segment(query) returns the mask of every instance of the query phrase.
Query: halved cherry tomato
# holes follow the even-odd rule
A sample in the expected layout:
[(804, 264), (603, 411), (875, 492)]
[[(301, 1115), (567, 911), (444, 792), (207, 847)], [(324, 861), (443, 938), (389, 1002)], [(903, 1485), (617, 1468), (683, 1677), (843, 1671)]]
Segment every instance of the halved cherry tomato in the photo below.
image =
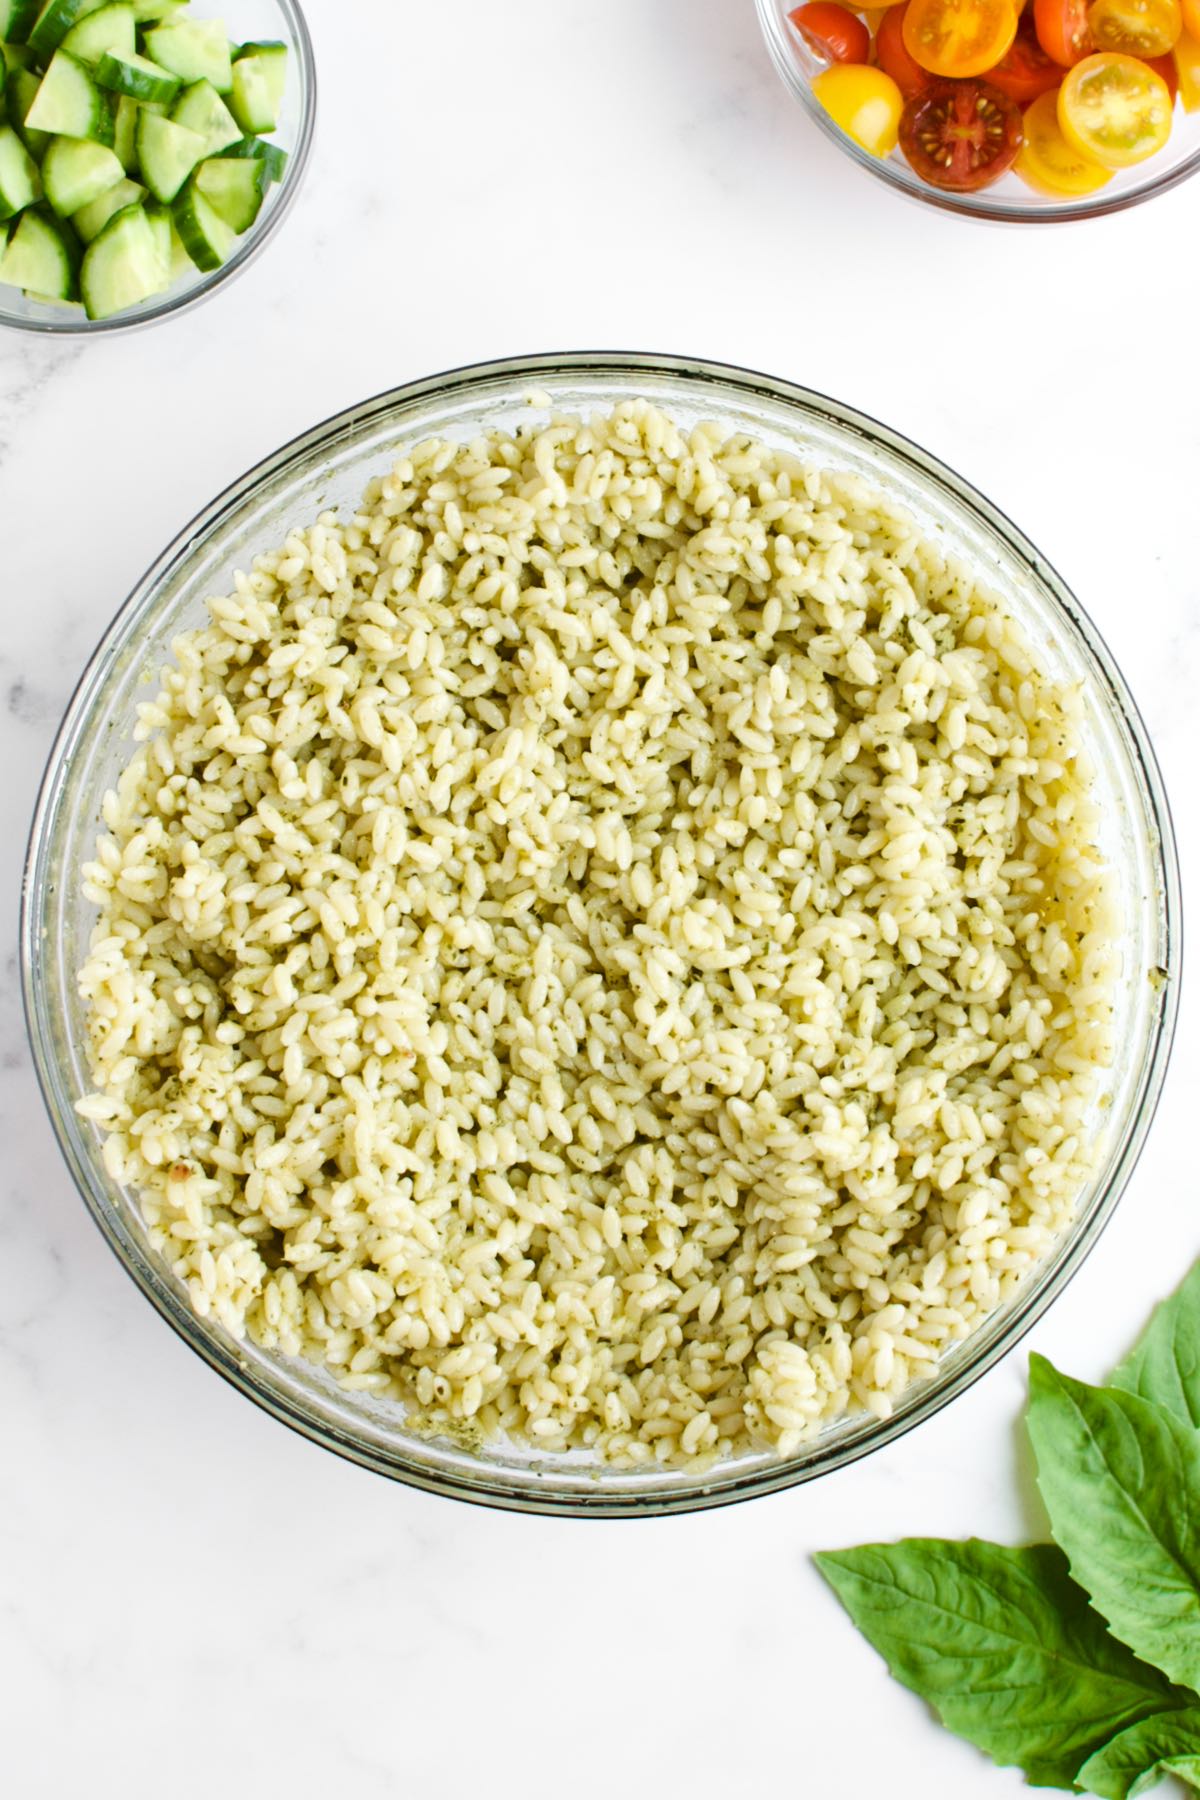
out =
[(789, 13), (789, 19), (813, 53), (829, 62), (866, 63), (869, 54), (870, 35), (866, 24), (835, 0), (810, 0)]
[(896, 145), (900, 118), (904, 102), (898, 86), (886, 72), (871, 66), (851, 64), (834, 64), (813, 79), (812, 92), (839, 128), (872, 155), (886, 157)]
[(1181, 0), (1181, 7), (1184, 29), (1195, 39), (1200, 40), (1200, 0)]
[(909, 53), (903, 37), (903, 22), (905, 7), (895, 7), (886, 13), (878, 29), (875, 39), (875, 58), (878, 65), (888, 73), (897, 84), (906, 100), (930, 84), (933, 78)]
[(1117, 169), (1133, 166), (1159, 150), (1170, 136), (1172, 103), (1165, 81), (1142, 61), (1124, 55), (1105, 52), (1087, 57), (1068, 72), (1058, 93), (1058, 119), (1065, 137), (1078, 151), (1107, 167)]
[(1087, 0), (1034, 0), (1034, 15), (1036, 34), (1042, 47), (1050, 58), (1064, 67), (1070, 67), (1090, 53), (1093, 48), (1089, 31)]
[(1096, 50), (1108, 50), (1143, 58), (1159, 56), (1172, 50), (1182, 30), (1182, 14), (1179, 0), (1093, 0), (1087, 18)]
[(1156, 57), (1145, 57), (1141, 59), (1160, 76), (1167, 86), (1173, 107), (1179, 91), (1179, 76), (1173, 54), (1169, 53)]
[(984, 73), (1002, 59), (1014, 40), (1019, 14), (1014, 0), (908, 0), (902, 27), (905, 45), (912, 57), (933, 74), (947, 78), (966, 78)]
[(1021, 17), (1013, 44), (1003, 59), (987, 72), (987, 81), (1021, 105), (1027, 105), (1039, 96), (1057, 88), (1062, 78), (1062, 67), (1048, 56), (1038, 40), (1031, 17), (1027, 14)]
[(1014, 166), (1017, 173), (1037, 192), (1054, 197), (1083, 195), (1096, 191), (1112, 179), (1112, 172), (1080, 154), (1065, 138), (1058, 123), (1056, 94), (1047, 91), (1033, 101), (1024, 114), (1024, 140)]
[(1174, 48), (1172, 57), (1178, 80), (1178, 89), (1184, 110), (1190, 114), (1200, 111), (1200, 35), (1194, 34), (1187, 28)]
[(931, 185), (954, 192), (972, 192), (993, 183), (1012, 166), (1022, 143), (1022, 120), (1019, 108), (1008, 96), (980, 81), (938, 81), (906, 103), (900, 126), (900, 146), (915, 172)]

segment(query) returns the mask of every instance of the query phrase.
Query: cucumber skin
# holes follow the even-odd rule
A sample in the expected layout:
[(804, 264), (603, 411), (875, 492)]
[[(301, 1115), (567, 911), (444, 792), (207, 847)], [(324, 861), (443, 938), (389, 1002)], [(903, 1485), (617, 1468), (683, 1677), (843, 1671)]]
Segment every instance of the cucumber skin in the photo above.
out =
[(29, 33), (36, 22), (40, 9), (40, 0), (7, 0), (4, 15), (4, 28), (0, 33), (0, 37), (11, 43), (23, 44), (27, 41)]
[(255, 157), (263, 162), (266, 169), (269, 183), (282, 180), (288, 160), (288, 153), (278, 145), (256, 136), (246, 136), (217, 153), (223, 157), (234, 158)]
[(28, 41), (37, 54), (47, 60), (54, 54), (68, 30), (83, 17), (99, 8), (104, 0), (47, 0), (28, 36)]
[[(192, 175), (171, 206), (175, 227), (191, 259), (202, 272), (211, 273), (222, 266), (237, 234), (215, 213), (198, 188)], [(210, 235), (204, 217), (204, 213), (211, 213), (215, 224), (221, 228), (219, 233)], [(211, 236), (225, 236), (229, 239), (223, 251), (216, 248)]]
[(100, 86), (122, 97), (127, 97), (139, 102), (150, 102), (168, 105), (177, 97), (180, 85), (178, 78), (162, 70), (160, 79), (122, 57), (107, 53), (100, 59), (95, 72), (95, 79)]

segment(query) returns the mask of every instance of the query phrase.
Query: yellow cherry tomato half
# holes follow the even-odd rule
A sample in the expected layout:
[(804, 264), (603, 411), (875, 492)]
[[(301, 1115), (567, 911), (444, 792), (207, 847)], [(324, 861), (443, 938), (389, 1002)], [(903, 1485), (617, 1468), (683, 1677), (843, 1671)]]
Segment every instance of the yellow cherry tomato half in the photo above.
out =
[(1181, 8), (1184, 30), (1195, 39), (1200, 40), (1200, 0), (1181, 0)]
[(1183, 22), (1180, 0), (1095, 0), (1088, 11), (1088, 22), (1094, 46), (1098, 51), (1107, 50), (1138, 57), (1155, 57), (1170, 52), (1180, 35)]
[(1042, 94), (1029, 105), (1024, 114), (1024, 138), (1014, 166), (1017, 173), (1037, 192), (1053, 197), (1086, 195), (1099, 189), (1112, 179), (1112, 172), (1079, 153), (1063, 134), (1057, 117), (1057, 92), (1051, 91)]
[(1062, 132), (1074, 149), (1109, 169), (1131, 167), (1158, 151), (1169, 139), (1173, 104), (1166, 82), (1144, 63), (1125, 55), (1105, 52), (1089, 56), (1066, 72), (1058, 97), (1057, 115)]
[(1178, 80), (1180, 101), (1185, 111), (1191, 114), (1200, 111), (1200, 33), (1192, 33), (1189, 29), (1185, 29), (1172, 52)]
[(904, 104), (903, 97), (895, 80), (873, 65), (834, 64), (814, 78), (811, 89), (823, 107), (840, 129), (871, 154), (882, 158), (888, 155), (897, 143), (899, 123)]
[(1015, 37), (1020, 13), (1014, 0), (910, 0), (903, 18), (903, 40), (911, 56), (930, 73), (949, 78), (965, 78), (984, 74), (1006, 55)]

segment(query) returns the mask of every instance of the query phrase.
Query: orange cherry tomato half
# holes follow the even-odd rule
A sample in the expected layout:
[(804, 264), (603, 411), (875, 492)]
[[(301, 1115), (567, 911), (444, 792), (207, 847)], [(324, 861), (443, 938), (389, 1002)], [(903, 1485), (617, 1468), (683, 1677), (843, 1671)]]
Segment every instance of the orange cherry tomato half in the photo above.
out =
[(1069, 68), (1091, 52), (1093, 47), (1089, 30), (1087, 0), (1034, 0), (1034, 17), (1037, 39), (1049, 57), (1063, 67)]
[(1189, 26), (1184, 32), (1173, 50), (1171, 59), (1175, 67), (1178, 89), (1184, 110), (1190, 114), (1200, 111), (1200, 35), (1193, 34)]
[(1184, 27), (1193, 39), (1200, 40), (1200, 0), (1181, 0), (1181, 8)]
[(1148, 67), (1158, 74), (1167, 86), (1173, 108), (1179, 91), (1179, 74), (1174, 55), (1170, 53), (1157, 57), (1146, 57), (1142, 59)]
[(933, 74), (947, 78), (966, 78), (982, 74), (1002, 59), (1014, 40), (1019, 14), (1014, 0), (908, 0), (902, 27), (905, 45), (912, 57)]
[(789, 20), (814, 54), (829, 62), (865, 63), (869, 55), (870, 35), (865, 23), (835, 0), (810, 0), (789, 13)]
[(878, 29), (875, 39), (875, 59), (879, 67), (891, 76), (906, 99), (921, 91), (934, 79), (910, 54), (903, 38), (903, 20), (906, 7), (895, 7), (886, 13)]
[(1145, 58), (1163, 55), (1171, 50), (1181, 34), (1183, 22), (1179, 0), (1094, 0), (1087, 15), (1094, 48)]
[(987, 72), (987, 81), (1022, 106), (1027, 105), (1042, 95), (1057, 88), (1062, 78), (1062, 67), (1048, 56), (1038, 40), (1031, 16), (1027, 14), (1021, 17), (1013, 44), (1003, 59)]
[(1023, 132), (1020, 109), (1008, 96), (980, 81), (938, 81), (908, 101), (901, 119), (899, 138), (901, 149), (916, 173), (931, 185), (953, 192), (971, 192), (989, 185), (1010, 169), (1021, 147)]
[(837, 126), (869, 153), (881, 157), (887, 156), (896, 145), (899, 123), (904, 101), (897, 84), (882, 70), (870, 65), (840, 64), (830, 66), (812, 80), (812, 92)]
[(1139, 59), (1105, 51), (1086, 58), (1068, 72), (1059, 91), (1057, 106), (1059, 123), (1066, 139), (1082, 154), (1112, 170), (1133, 166), (1161, 149), (1171, 133), (1172, 99), (1162, 78)]

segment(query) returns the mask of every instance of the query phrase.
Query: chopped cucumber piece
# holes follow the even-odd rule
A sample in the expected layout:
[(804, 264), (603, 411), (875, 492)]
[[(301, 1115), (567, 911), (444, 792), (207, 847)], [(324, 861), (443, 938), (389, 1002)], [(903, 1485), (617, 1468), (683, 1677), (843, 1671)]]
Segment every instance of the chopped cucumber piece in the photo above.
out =
[(258, 158), (228, 158), (223, 156), (208, 159), (199, 165), (194, 176), (196, 186), (220, 218), (240, 236), (253, 224), (261, 208), (268, 184), (266, 165)]
[(34, 159), (40, 159), (50, 141), (50, 133), (31, 130), (26, 123), (28, 113), (36, 97), (40, 84), (38, 76), (29, 69), (17, 68), (10, 71), (6, 84), (6, 98), (9, 121)]
[(184, 275), (192, 276), (195, 272), (195, 267), (177, 231), (172, 216), (170, 231), (170, 262), (169, 266), (170, 280), (173, 283)]
[(183, 16), (169, 23), (153, 27), (144, 33), (144, 53), (189, 84), (206, 79), (220, 93), (229, 93), (232, 83), (232, 67), (230, 47), (224, 24), (221, 20), (198, 20)]
[(83, 139), (56, 137), (47, 150), (42, 166), (42, 180), (46, 196), (55, 212), (64, 217), (69, 216), (123, 180), (123, 167), (114, 151), (100, 144)]
[(181, 12), (188, 0), (131, 0), (136, 19), (139, 23), (152, 23), (164, 21)]
[(243, 137), (220, 152), (221, 157), (232, 158), (253, 157), (263, 162), (266, 171), (268, 183), (281, 180), (287, 164), (287, 153), (278, 145), (256, 137)]
[(190, 178), (173, 204), (173, 218), (178, 233), (193, 263), (203, 271), (211, 271), (220, 267), (230, 253), (235, 240), (235, 232), (216, 212), (197, 187), (195, 179)]
[(276, 128), (285, 88), (288, 48), (282, 43), (243, 44), (233, 63), (230, 109), (244, 133), (270, 132)]
[(136, 27), (132, 7), (124, 2), (103, 5), (95, 12), (87, 15), (69, 30), (62, 41), (62, 48), (88, 65), (95, 65), (106, 52), (118, 55), (132, 55), (136, 49)]
[(71, 217), (72, 226), (84, 244), (90, 243), (116, 213), (143, 200), (146, 190), (134, 181), (124, 178), (88, 204), (77, 210)]
[(103, 88), (138, 101), (169, 105), (179, 91), (180, 79), (147, 59), (136, 54), (118, 56), (108, 52), (100, 60), (96, 69), (96, 80)]
[(160, 271), (160, 291), (164, 291), (170, 284), (170, 276), (172, 219), (170, 209), (152, 201), (145, 206), (146, 217), (154, 236)]
[(164, 277), (159, 234), (151, 224), (142, 205), (132, 205), (112, 216), (86, 250), (80, 274), (80, 288), (89, 319), (104, 319), (132, 307), (161, 291)]
[(24, 212), (11, 237), (0, 261), (0, 282), (9, 283), (37, 296), (51, 300), (68, 301), (77, 297), (76, 277), (79, 264), (78, 246), (69, 226), (37, 210)]
[[(10, 72), (15, 68), (28, 68), (33, 60), (33, 54), (27, 44), (10, 40), (0, 40), (0, 44), (6, 65)], [(1, 6), (4, 0), (0, 0)]]
[(127, 96), (118, 96), (114, 114), (114, 139), (113, 148), (121, 161), (126, 174), (136, 173), (136, 128), (139, 109), (137, 103)]
[(147, 111), (143, 108), (137, 124), (136, 140), (138, 164), (142, 178), (154, 197), (164, 203), (173, 200), (196, 165), (205, 155), (205, 142), (200, 134), (169, 119)]
[(38, 14), (41, 0), (0, 0), (0, 38), (11, 44), (21, 44), (25, 42)]
[(58, 47), (68, 31), (79, 20), (104, 4), (104, 0), (46, 0), (28, 36), (29, 43), (39, 58), (48, 59)]
[(41, 183), (37, 166), (29, 152), (12, 126), (1, 126), (0, 131), (0, 219), (10, 218), (36, 202), (41, 196)]
[(114, 137), (114, 113), (107, 96), (97, 85), (86, 66), (66, 52), (57, 50), (42, 79), (26, 121), (29, 127), (62, 135), (88, 139), (112, 146)]
[(173, 121), (200, 134), (204, 141), (204, 156), (216, 154), (237, 140), (241, 134), (237, 124), (221, 97), (208, 81), (198, 81), (185, 88), (171, 108), (170, 116)]

